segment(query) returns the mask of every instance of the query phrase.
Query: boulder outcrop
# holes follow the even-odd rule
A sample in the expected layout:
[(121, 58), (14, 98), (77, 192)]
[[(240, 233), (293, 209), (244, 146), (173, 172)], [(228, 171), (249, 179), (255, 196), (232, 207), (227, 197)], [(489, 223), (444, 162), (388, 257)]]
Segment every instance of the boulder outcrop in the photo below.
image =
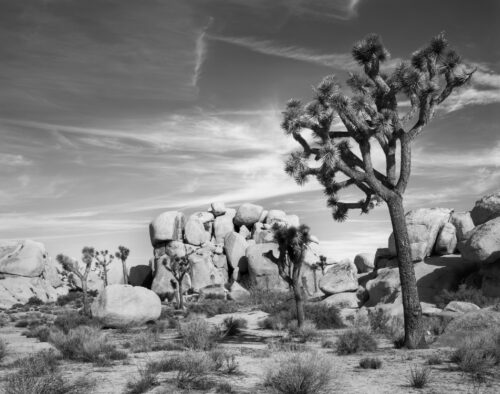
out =
[(497, 217), (482, 224), (476, 227), (467, 234), (467, 238), (459, 244), (459, 249), (463, 257), (467, 260), (474, 262), (478, 262), (493, 263), (500, 260), (500, 217)]
[(319, 281), (319, 287), (324, 294), (330, 295), (347, 292), (355, 292), (358, 288), (357, 269), (353, 262), (348, 260), (343, 262), (337, 263), (329, 267), (324, 276)]
[(500, 216), (500, 191), (486, 196), (483, 196), (480, 200), (476, 201), (475, 205), (470, 213), (472, 219), (475, 226), (478, 226), (487, 222)]
[(167, 211), (156, 217), (150, 224), (150, 237), (153, 247), (159, 244), (169, 241), (173, 241), (177, 240), (182, 241), (183, 237), (183, 231), (185, 223), (185, 217), (182, 212), (174, 211)]

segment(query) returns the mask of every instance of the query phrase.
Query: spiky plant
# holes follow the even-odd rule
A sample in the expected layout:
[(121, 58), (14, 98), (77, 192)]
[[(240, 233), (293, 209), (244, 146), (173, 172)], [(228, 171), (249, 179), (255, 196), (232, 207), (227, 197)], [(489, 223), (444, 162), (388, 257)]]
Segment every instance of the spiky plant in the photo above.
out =
[(108, 286), (108, 274), (109, 270), (108, 266), (114, 261), (114, 255), (109, 253), (108, 250), (102, 250), (100, 251), (96, 251), (95, 256), (96, 264), (96, 268), (99, 269), (99, 276), (103, 279), (105, 286)]
[(81, 284), (83, 295), (83, 302), (84, 314), (91, 317), (91, 312), (88, 297), (88, 286), (87, 281), (92, 265), (92, 263), (96, 255), (96, 250), (92, 247), (84, 247), (82, 250), (82, 260), (84, 268), (83, 272), (81, 272), (79, 265), (77, 261), (65, 255), (61, 254), (57, 255), (56, 259), (63, 267), (67, 271), (79, 278)]
[(173, 276), (177, 283), (178, 304), (177, 308), (182, 310), (184, 308), (183, 285), (183, 280), (186, 274), (188, 274), (191, 268), (191, 265), (188, 256), (184, 256), (180, 257), (176, 256), (171, 259), (167, 258), (163, 259), (163, 264), (167, 270), (171, 272)]
[[(405, 345), (409, 348), (425, 347), (421, 308), (418, 297), (414, 270), (411, 259), (409, 238), (404, 215), (403, 198), (410, 176), (412, 143), (432, 118), (438, 106), (446, 100), (452, 92), (469, 81), (475, 70), (470, 70), (463, 66), (457, 51), (450, 49), (443, 33), (434, 37), (427, 46), (413, 53), (409, 62), (402, 62), (390, 73), (381, 72), (380, 65), (390, 57), (379, 36), (372, 34), (353, 45), (352, 56), (363, 69), (363, 73), (351, 73), (347, 83), (353, 95), (344, 94), (334, 76), (328, 76), (314, 89), (314, 99), (306, 105), (295, 99), (288, 101), (284, 114), (282, 126), (286, 134), (292, 136), (303, 148), (291, 154), (285, 165), (286, 172), (302, 185), (313, 175), (322, 185), (334, 219), (338, 221), (345, 221), (350, 210), (359, 209), (364, 214), (383, 201), (387, 204), (391, 218), (398, 256), (405, 320)], [(340, 200), (339, 191), (349, 187), (356, 187), (363, 197), (360, 201), (346, 202)], [(375, 169), (372, 157), (372, 148), (377, 144), (385, 154), (385, 172)], [(401, 98), (410, 103), (410, 109), (402, 114), (397, 104)], [(302, 136), (302, 130), (312, 130), (315, 142), (309, 142)], [(332, 130), (332, 126), (338, 118), (345, 130)], [(401, 152), (397, 158), (398, 145)]]
[(275, 224), (272, 228), (275, 240), (278, 244), (279, 255), (276, 259), (271, 250), (264, 255), (278, 266), (279, 275), (283, 278), (293, 291), (296, 305), (298, 327), (302, 327), (305, 319), (303, 302), (304, 303), (300, 279), (301, 277), (301, 271), (308, 246), (311, 242), (310, 230), (308, 226), (304, 225), (297, 227), (288, 227)]
[(128, 284), (128, 276), (126, 264), (126, 261), (129, 255), (130, 251), (129, 249), (124, 246), (120, 246), (119, 245), (118, 250), (115, 254), (116, 257), (121, 260), (122, 264), (123, 276), (124, 280), (124, 284)]

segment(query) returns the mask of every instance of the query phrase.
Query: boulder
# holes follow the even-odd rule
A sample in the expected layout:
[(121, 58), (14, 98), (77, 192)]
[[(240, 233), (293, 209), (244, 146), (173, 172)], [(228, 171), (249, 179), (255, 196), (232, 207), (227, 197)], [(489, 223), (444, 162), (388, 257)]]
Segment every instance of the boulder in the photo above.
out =
[(209, 211), (216, 217), (224, 215), (226, 213), (227, 209), (225, 206), (224, 202), (212, 202)]
[[(166, 261), (168, 265), (171, 262), (167, 256), (163, 256), (162, 258), (156, 259), (155, 268), (155, 274), (152, 282), (151, 289), (154, 293), (158, 295), (162, 300), (166, 298), (169, 302), (174, 298), (176, 291), (177, 287), (177, 283), (172, 273), (164, 266), (163, 262)], [(190, 275), (186, 274), (183, 279), (183, 293), (191, 288), (191, 284)]]
[(229, 290), (228, 297), (231, 300), (237, 301), (239, 302), (244, 301), (250, 298), (250, 292), (246, 289), (241, 286), (238, 282), (233, 282)]
[(445, 306), (444, 311), (450, 312), (463, 313), (480, 310), (481, 308), (473, 303), (457, 301), (451, 301)]
[(195, 254), (189, 256), (189, 260), (191, 265), (190, 272), (192, 289), (197, 292), (201, 290), (202, 288), (213, 285), (224, 285), (227, 279), (224, 274), (223, 269), (216, 268), (209, 253), (205, 253), (201, 255)]
[(330, 266), (323, 277), (319, 280), (319, 287), (321, 291), (327, 295), (330, 295), (352, 291), (353, 292), (357, 290), (358, 286), (357, 273), (357, 269), (353, 262), (347, 260)]
[(383, 268), (377, 271), (377, 277), (367, 282), (366, 287), (369, 294), (369, 298), (367, 306), (374, 306), (378, 304), (394, 302), (399, 294), (400, 290), (400, 286), (399, 269)]
[(271, 251), (274, 257), (278, 257), (278, 245), (274, 243), (266, 243), (249, 246), (246, 250), (246, 256), (248, 260), (248, 270), (250, 282), (257, 288), (267, 290), (275, 290), (288, 291), (288, 285), (283, 281), (279, 275), (277, 265), (272, 262), (265, 254)]
[(434, 252), (438, 255), (445, 255), (454, 253), (457, 246), (457, 242), (456, 229), (452, 223), (448, 222), (443, 225), (440, 231), (436, 241)]
[(458, 243), (466, 239), (466, 234), (470, 231), (475, 227), (469, 212), (453, 212), (450, 220), (456, 230), (456, 235)]
[(0, 273), (16, 275), (28, 277), (37, 277), (41, 276), (48, 261), (48, 256), (44, 244), (30, 240), (21, 240), (19, 241), (0, 241)]
[(378, 248), (376, 251), (374, 259), (374, 265), (375, 269), (378, 269), (378, 261), (381, 259), (393, 258), (396, 254), (392, 252), (389, 248)]
[(286, 222), (288, 227), (299, 227), (300, 223), (300, 220), (298, 216), (296, 215), (287, 215), (286, 218)]
[(27, 303), (30, 298), (36, 297), (45, 303), (48, 302), (55, 302), (59, 295), (67, 294), (68, 288), (63, 286), (59, 288), (60, 292), (51, 286), (49, 282), (40, 277), (27, 277), (11, 275), (3, 275), (6, 277), (0, 280), (0, 308), (6, 309), (11, 307), (15, 304), (19, 303), (23, 304)]
[(467, 234), (467, 239), (459, 244), (459, 249), (462, 255), (465, 259), (470, 261), (492, 263), (500, 259), (500, 217), (498, 217), (476, 227)]
[(249, 203), (244, 203), (239, 207), (233, 220), (234, 224), (238, 226), (244, 225), (250, 228), (254, 225), (254, 223), (258, 222), (263, 211), (263, 207), (261, 206)]
[(485, 196), (476, 202), (474, 207), (470, 213), (472, 220), (475, 226), (483, 224), (491, 220), (500, 216), (500, 192), (497, 192), (490, 195)]
[(321, 303), (330, 306), (334, 306), (340, 309), (347, 308), (357, 308), (361, 306), (362, 302), (359, 298), (357, 292), (347, 292), (343, 293), (339, 293), (331, 295), (321, 301)]
[(375, 257), (373, 254), (367, 253), (356, 254), (354, 261), (355, 266), (356, 266), (358, 273), (364, 273), (372, 271), (374, 268), (374, 261)]
[(185, 218), (183, 212), (173, 211), (167, 211), (156, 217), (150, 224), (150, 237), (153, 247), (161, 243), (178, 240), (178, 241), (182, 241), (185, 222)]
[(248, 270), (248, 261), (246, 256), (247, 242), (244, 237), (239, 234), (235, 232), (230, 232), (225, 236), (224, 241), (224, 248), (227, 258), (229, 266), (233, 269), (233, 278), (237, 280), (239, 272), (246, 273)]
[(223, 243), (225, 237), (227, 233), (234, 231), (233, 219), (236, 213), (235, 209), (231, 209), (227, 208), (226, 213), (215, 218), (214, 225), (214, 234), (216, 243)]
[(57, 288), (63, 285), (63, 283), (61, 279), (61, 276), (59, 272), (56, 264), (52, 259), (48, 258), (47, 259), (46, 264), (43, 271), (42, 276), (52, 287)]
[(286, 225), (287, 221), (287, 215), (284, 211), (280, 210), (269, 210), (269, 211), (265, 220), (265, 223), (270, 225), (272, 226), (276, 223), (280, 225)]
[[(441, 208), (419, 208), (408, 212), (405, 216), (407, 225), (410, 244), (424, 243), (426, 245), (414, 245), (412, 252), (412, 261), (421, 261), (423, 258), (431, 255), (439, 233), (444, 224), (448, 222), (452, 211), (453, 210)], [(393, 256), (396, 256), (396, 251), (394, 239), (394, 235), (392, 233), (389, 239), (389, 248)]]
[(242, 225), (239, 230), (239, 234), (242, 236), (247, 240), (251, 238), (252, 234), (251, 232), (246, 226)]
[(159, 319), (161, 312), (161, 302), (159, 297), (152, 291), (142, 287), (135, 287), (128, 285), (113, 284), (106, 287), (95, 300), (92, 305), (92, 315), (102, 321), (105, 326), (112, 327), (124, 327), (140, 325)]
[(259, 223), (264, 223), (266, 219), (268, 214), (268, 210), (266, 210), (264, 209), (261, 214), (259, 218)]
[(204, 224), (202, 221), (195, 217), (190, 217), (187, 221), (185, 225), (184, 234), (185, 241), (191, 245), (200, 246), (205, 243), (210, 241), (211, 234), (206, 231)]
[(254, 231), (253, 238), (257, 244), (266, 243), (270, 243), (274, 242), (274, 233), (272, 230), (260, 229), (262, 230), (258, 230)]
[(205, 224), (206, 223), (214, 221), (215, 217), (213, 213), (209, 212), (201, 211), (200, 212), (196, 212), (191, 215), (190, 216), (188, 220), (193, 218), (198, 220)]
[(228, 263), (227, 256), (224, 254), (216, 254), (218, 255), (214, 255), (212, 260), (216, 268), (225, 269), (223, 270), (228, 271)]

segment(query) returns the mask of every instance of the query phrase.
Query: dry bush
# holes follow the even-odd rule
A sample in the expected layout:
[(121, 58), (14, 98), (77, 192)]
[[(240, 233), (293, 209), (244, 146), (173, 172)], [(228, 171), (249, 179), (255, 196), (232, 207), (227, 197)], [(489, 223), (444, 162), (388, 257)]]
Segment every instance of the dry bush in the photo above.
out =
[(95, 363), (99, 365), (108, 365), (111, 360), (121, 360), (126, 358), (127, 354), (116, 349), (116, 345), (110, 344), (105, 334), (95, 327), (81, 326), (70, 330), (67, 334), (59, 330), (52, 331), (49, 337), (49, 342), (55, 346), (61, 353), (64, 358), (78, 361)]
[(378, 358), (364, 358), (360, 360), (359, 365), (361, 368), (366, 369), (380, 369), (382, 366), (382, 361)]
[(427, 358), (427, 365), (437, 365), (442, 364), (443, 361), (442, 360), (439, 354), (435, 354), (430, 356)]
[(28, 329), (28, 330), (23, 333), (27, 338), (36, 338), (41, 342), (47, 342), (50, 335), (51, 330), (48, 326), (44, 325), (40, 326), (34, 327)]
[(465, 284), (461, 284), (456, 291), (443, 290), (436, 297), (436, 303), (439, 308), (443, 309), (449, 302), (454, 301), (459, 301), (472, 303), (482, 308), (500, 303), (500, 298), (490, 297), (484, 296), (479, 288), (469, 287)]
[(76, 311), (72, 310), (66, 310), (57, 316), (54, 322), (54, 325), (65, 333), (67, 334), (70, 330), (81, 326), (100, 327), (100, 322)]
[(413, 388), (419, 389), (424, 388), (429, 384), (431, 376), (431, 369), (426, 366), (414, 366), (410, 368), (410, 375), (408, 379), (409, 385)]
[(318, 394), (331, 392), (328, 387), (332, 378), (332, 366), (329, 359), (316, 353), (290, 353), (279, 359), (279, 363), (275, 369), (271, 369), (267, 375), (264, 384), (276, 393), (291, 394)]
[(123, 346), (128, 349), (129, 349), (134, 353), (149, 352), (153, 351), (170, 350), (181, 350), (184, 348), (171, 342), (161, 341), (158, 333), (153, 331), (140, 331), (132, 337), (132, 339), (126, 342)]
[(198, 390), (208, 389), (212, 386), (208, 378), (209, 374), (214, 371), (214, 363), (211, 357), (207, 353), (203, 352), (190, 351), (183, 354), (178, 360), (179, 362), (176, 368), (178, 372), (175, 379), (178, 387), (182, 389), (200, 389)]
[(216, 372), (220, 372), (226, 374), (235, 374), (239, 372), (239, 365), (236, 359), (235, 354), (231, 353), (226, 350), (222, 349), (212, 349), (208, 354), (213, 362), (213, 368)]
[(13, 365), (21, 368), (18, 371), (7, 376), (4, 388), (6, 394), (82, 394), (90, 392), (94, 385), (89, 380), (82, 378), (71, 381), (64, 379), (59, 370), (59, 359), (53, 350), (49, 350), (40, 352), (18, 361)]
[(197, 350), (208, 350), (216, 346), (217, 334), (204, 319), (197, 318), (184, 323), (180, 324), (179, 331), (184, 346), (190, 349)]
[(158, 384), (157, 373), (153, 370), (147, 365), (147, 366), (143, 368), (139, 367), (139, 377), (129, 381), (128, 380), (125, 391), (125, 394), (141, 394), (146, 392), (150, 389)]
[(304, 343), (318, 336), (316, 324), (312, 321), (308, 320), (304, 321), (303, 326), (299, 328), (296, 319), (289, 324), (288, 329), (291, 334), (296, 337), (302, 342)]
[(235, 336), (241, 333), (241, 330), (247, 328), (248, 324), (246, 320), (242, 318), (235, 318), (232, 316), (228, 316), (230, 317), (225, 318), (223, 322), (223, 332), (224, 336)]
[(0, 338), (0, 361), (4, 359), (7, 354), (7, 344), (4, 340)]
[(371, 332), (366, 329), (359, 329), (352, 329), (346, 332), (339, 337), (336, 343), (336, 351), (338, 355), (343, 355), (352, 354), (364, 351), (372, 351), (376, 350), (378, 346), (376, 341)]

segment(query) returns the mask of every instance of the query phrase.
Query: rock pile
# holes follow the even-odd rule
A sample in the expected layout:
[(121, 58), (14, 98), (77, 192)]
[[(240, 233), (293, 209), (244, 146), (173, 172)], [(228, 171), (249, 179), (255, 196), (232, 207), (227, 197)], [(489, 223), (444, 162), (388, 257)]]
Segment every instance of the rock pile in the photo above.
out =
[[(289, 215), (281, 210), (266, 210), (261, 206), (249, 203), (242, 204), (237, 209), (226, 207), (224, 203), (212, 203), (207, 211), (194, 213), (186, 218), (183, 212), (171, 211), (162, 213), (151, 222), (149, 229), (154, 255), (150, 263), (154, 266), (155, 273), (151, 289), (163, 298), (173, 299), (176, 289), (175, 281), (171, 272), (165, 267), (173, 258), (186, 256), (191, 264), (190, 274), (185, 276), (184, 289), (203, 293), (216, 291), (228, 293), (229, 298), (240, 299), (248, 294), (247, 287), (280, 290), (286, 290), (287, 286), (279, 276), (277, 266), (263, 255), (271, 251), (277, 257), (277, 245), (274, 241), (272, 227), (276, 223), (291, 226), (299, 226), (299, 218), (295, 215)], [(311, 296), (318, 292), (318, 286), (322, 271), (316, 269), (316, 264), (319, 260), (319, 256), (314, 246), (310, 247), (302, 274), (303, 289)]]
[(68, 293), (68, 287), (61, 281), (60, 274), (61, 269), (51, 260), (47, 253), (43, 244), (30, 240), (22, 240), (18, 241), (0, 241), (0, 308), (9, 308), (17, 303), (25, 304), (30, 298), (35, 297), (44, 302), (51, 302), (56, 301), (58, 296)]

